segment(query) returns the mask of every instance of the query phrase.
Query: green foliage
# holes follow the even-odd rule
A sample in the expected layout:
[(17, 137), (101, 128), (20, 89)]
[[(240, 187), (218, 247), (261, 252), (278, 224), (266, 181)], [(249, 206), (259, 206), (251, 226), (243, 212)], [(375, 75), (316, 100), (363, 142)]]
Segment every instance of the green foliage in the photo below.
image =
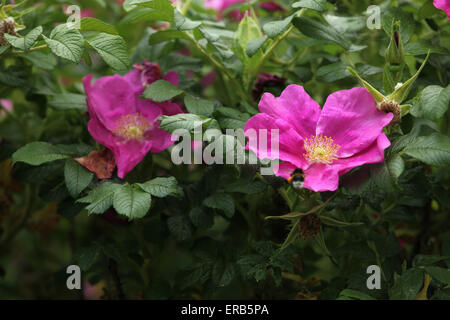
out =
[[(65, 268), (72, 263), (81, 266), (86, 299), (93, 292), (105, 299), (225, 299), (450, 300), (450, 197), (450, 128), (449, 123), (450, 85), (450, 30), (446, 14), (434, 7), (431, 0), (391, 1), (352, 1), (298, 0), (275, 2), (285, 10), (268, 11), (257, 1), (239, 2), (219, 12), (205, 7), (203, 1), (126, 0), (121, 7), (114, 1), (76, 1), (82, 8), (91, 10), (92, 17), (81, 18), (79, 29), (71, 27), (61, 9), (61, 1), (48, 0), (35, 7), (28, 1), (16, 1), (17, 6), (0, 4), (0, 23), (7, 17), (14, 17), (14, 30), (0, 35), (0, 299), (33, 299), (37, 298), (80, 299), (79, 292), (67, 290)], [(316, 192), (303, 188), (297, 189), (282, 177), (262, 174), (263, 161), (228, 164), (174, 164), (170, 154), (186, 141), (182, 137), (160, 153), (152, 152), (169, 142), (162, 138), (164, 131), (180, 135), (183, 129), (191, 134), (194, 155), (203, 155), (205, 150), (218, 157), (221, 145), (243, 149), (248, 141), (239, 141), (229, 130), (244, 130), (249, 119), (263, 109), (283, 107), (261, 102), (261, 95), (269, 102), (291, 84), (301, 85), (322, 108), (329, 94), (361, 85), (371, 93), (380, 110), (390, 104), (402, 117), (382, 130), (391, 144), (385, 151), (383, 161), (340, 170), (339, 187), (335, 192)], [(143, 137), (151, 151), (122, 179), (116, 170), (119, 147), (128, 143), (133, 154), (146, 151), (140, 141), (123, 140), (116, 127), (124, 111), (161, 115), (151, 120)], [(101, 77), (124, 76), (133, 70), (135, 97), (126, 99), (102, 84)], [(379, 266), (380, 289), (368, 289), (368, 266)], [(369, 28), (371, 20), (370, 4), (380, 7), (381, 28)], [(81, 80), (93, 73), (96, 93), (87, 92)], [(92, 107), (93, 103), (109, 110), (107, 120)], [(254, 153), (246, 149), (240, 159), (235, 153), (232, 159), (251, 160)], [(168, 73), (177, 73), (177, 85), (165, 80)], [(282, 102), (292, 108), (298, 101), (290, 97)], [(292, 147), (281, 144), (283, 160)], [(299, 150), (288, 157), (300, 157), (304, 151)], [(150, 99), (142, 109), (139, 100)], [(176, 103), (183, 113), (174, 114)], [(127, 154), (121, 154), (121, 161), (125, 163)], [(97, 93), (107, 96), (98, 100)], [(201, 128), (204, 136), (196, 136)]]

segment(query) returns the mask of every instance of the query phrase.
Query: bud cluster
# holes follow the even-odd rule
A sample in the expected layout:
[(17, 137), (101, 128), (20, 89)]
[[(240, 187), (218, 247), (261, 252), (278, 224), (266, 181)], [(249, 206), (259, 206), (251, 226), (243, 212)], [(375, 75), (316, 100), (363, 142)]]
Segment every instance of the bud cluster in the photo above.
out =
[(300, 221), (299, 228), (299, 232), (302, 237), (302, 240), (310, 239), (310, 240), (314, 239), (315, 236), (320, 233), (321, 226), (322, 224), (320, 218), (315, 214), (310, 214), (303, 216)]
[(0, 22), (0, 45), (8, 45), (8, 41), (4, 38), (4, 34), (8, 34), (16, 36), (17, 34), (15, 28), (15, 22), (13, 18), (12, 17), (8, 17)]

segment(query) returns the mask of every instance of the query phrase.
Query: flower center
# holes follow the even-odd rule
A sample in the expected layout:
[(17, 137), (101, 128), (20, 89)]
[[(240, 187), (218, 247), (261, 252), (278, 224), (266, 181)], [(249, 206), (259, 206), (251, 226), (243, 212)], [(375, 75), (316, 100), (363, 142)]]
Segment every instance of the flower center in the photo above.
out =
[(113, 131), (114, 134), (123, 138), (127, 140), (142, 140), (146, 132), (151, 126), (147, 118), (139, 113), (132, 113), (134, 114), (129, 114), (121, 117), (120, 119), (116, 121), (115, 127)]
[(337, 153), (340, 148), (340, 146), (334, 143), (333, 139), (325, 136), (320, 135), (318, 136), (314, 136), (309, 139), (305, 139), (304, 146), (306, 151), (304, 155), (310, 163), (322, 163), (331, 164), (333, 160), (337, 160)]

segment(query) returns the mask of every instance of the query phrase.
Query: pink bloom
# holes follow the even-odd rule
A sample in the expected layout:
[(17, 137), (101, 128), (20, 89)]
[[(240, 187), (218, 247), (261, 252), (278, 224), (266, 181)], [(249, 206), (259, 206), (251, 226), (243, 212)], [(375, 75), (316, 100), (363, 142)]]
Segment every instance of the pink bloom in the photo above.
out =
[[(136, 65), (134, 70), (123, 76), (117, 75), (101, 77), (92, 84), (92, 74), (82, 78), (87, 97), (87, 102), (90, 119), (87, 128), (94, 139), (111, 150), (114, 155), (116, 164), (118, 168), (118, 175), (121, 179), (140, 162), (148, 152), (158, 153), (166, 149), (173, 144), (170, 133), (158, 128), (159, 123), (156, 119), (162, 115), (173, 115), (182, 112), (178, 105), (169, 101), (161, 103), (157, 103), (149, 99), (140, 98), (146, 86), (162, 77), (158, 70), (159, 66), (144, 61), (143, 65)], [(163, 79), (176, 85), (179, 81), (176, 72), (168, 72)]]
[(9, 112), (11, 112), (13, 109), (13, 102), (10, 100), (4, 99), (0, 99), (0, 110), (1, 108), (2, 107), (8, 111)]
[(444, 11), (447, 15), (450, 20), (450, 0), (434, 0), (433, 3), (435, 7), (439, 9)]
[[(246, 2), (246, 0), (205, 0), (205, 8), (209, 9), (213, 9), (219, 12), (219, 19), (221, 18), (222, 12), (226, 10), (229, 7), (235, 4), (240, 3)], [(229, 14), (230, 17), (235, 20), (240, 20), (244, 17), (245, 13), (240, 11), (241, 10), (232, 10)]]
[(269, 11), (284, 11), (284, 9), (279, 5), (277, 3), (268, 1), (269, 2), (261, 2), (260, 5), (262, 9)]
[(384, 150), (391, 144), (382, 130), (393, 118), (393, 113), (383, 113), (376, 108), (376, 102), (368, 91), (363, 88), (355, 88), (336, 92), (330, 95), (326, 101), (323, 109), (307, 94), (302, 86), (294, 85), (289, 85), (278, 98), (269, 93), (265, 93), (260, 101), (259, 106), (260, 113), (249, 119), (245, 127), (246, 136), (248, 129), (254, 129), (258, 133), (260, 129), (267, 129), (268, 135), (267, 139), (268, 151), (249, 143), (248, 148), (255, 152), (260, 159), (266, 158), (275, 159), (271, 146), (270, 129), (279, 129), (279, 153), (277, 158), (283, 161), (275, 174), (288, 179), (296, 168), (302, 169), (305, 175), (305, 179), (303, 187), (317, 192), (322, 191), (335, 191), (338, 187), (339, 177), (355, 167), (368, 163), (375, 163), (384, 161)]

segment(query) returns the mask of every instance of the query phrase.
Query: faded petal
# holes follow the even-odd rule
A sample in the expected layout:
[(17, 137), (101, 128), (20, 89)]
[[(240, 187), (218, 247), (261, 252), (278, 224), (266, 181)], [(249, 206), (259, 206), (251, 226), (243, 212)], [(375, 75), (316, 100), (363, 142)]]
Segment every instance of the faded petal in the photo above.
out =
[(301, 137), (308, 138), (316, 133), (316, 125), (320, 115), (321, 111), (319, 104), (312, 99), (306, 92), (302, 86), (294, 85), (289, 85), (286, 88), (278, 98), (269, 93), (264, 94), (259, 104), (259, 110), (273, 117), (282, 119), (288, 123), (296, 130)]
[(393, 119), (393, 113), (383, 113), (376, 108), (376, 102), (368, 91), (364, 88), (357, 87), (349, 90), (342, 90), (331, 94), (326, 101), (317, 124), (316, 135), (323, 135), (331, 138), (341, 147), (338, 154), (339, 158), (346, 158), (358, 153), (369, 147), (378, 137), (382, 133), (382, 129)]

